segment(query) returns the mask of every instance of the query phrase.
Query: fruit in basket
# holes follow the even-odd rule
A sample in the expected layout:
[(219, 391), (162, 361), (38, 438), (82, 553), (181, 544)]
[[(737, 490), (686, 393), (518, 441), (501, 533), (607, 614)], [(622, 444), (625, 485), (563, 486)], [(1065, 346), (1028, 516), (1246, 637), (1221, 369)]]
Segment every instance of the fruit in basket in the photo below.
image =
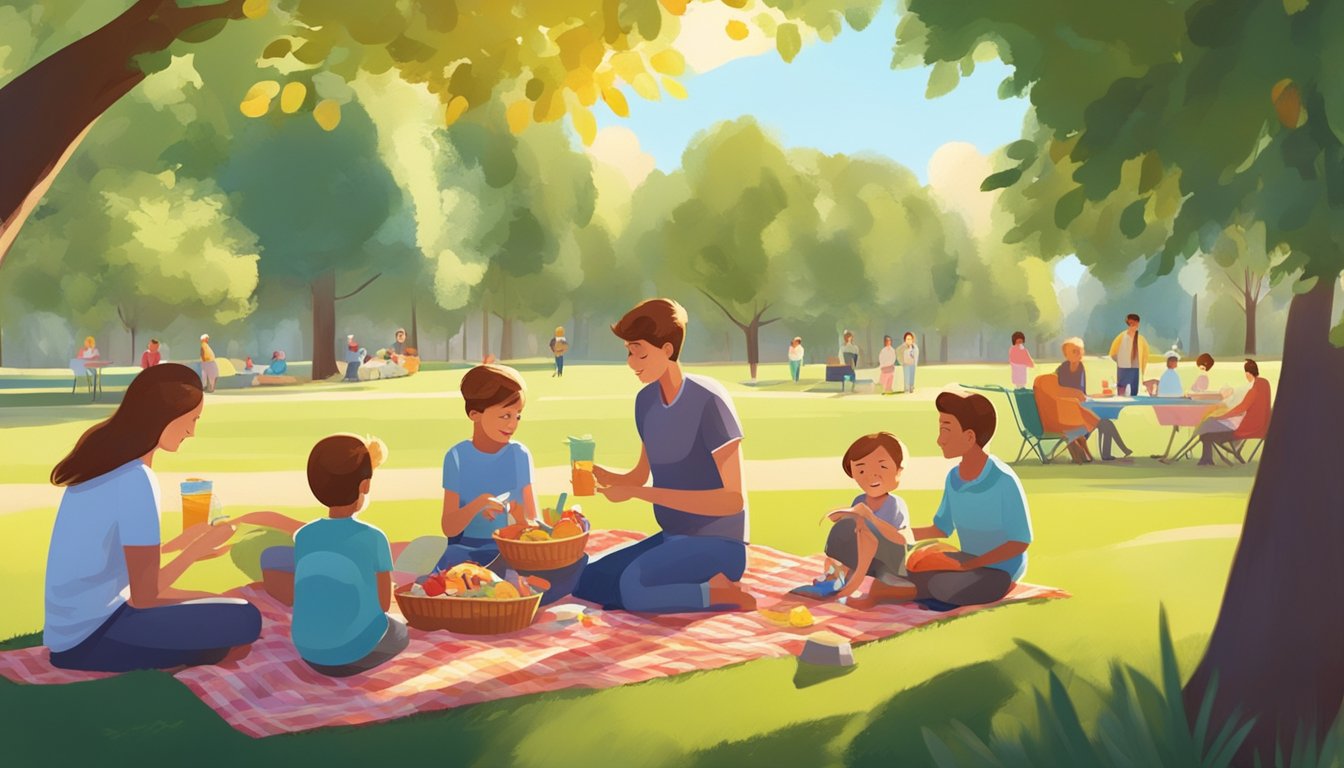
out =
[(446, 590), (446, 582), (443, 573), (436, 572), (430, 575), (425, 581), (422, 586), (423, 591), (426, 596), (432, 597), (444, 594)]
[(492, 586), (489, 598), (496, 600), (516, 599), (522, 596), (518, 588), (507, 581), (502, 581)]
[(519, 537), (519, 541), (535, 542), (544, 541), (548, 541), (553, 537), (545, 531), (539, 528), (532, 528), (523, 532)]
[(556, 524), (551, 533), (551, 538), (556, 539), (566, 539), (576, 537), (582, 535), (584, 531), (582, 525), (577, 521), (573, 519), (563, 519)]

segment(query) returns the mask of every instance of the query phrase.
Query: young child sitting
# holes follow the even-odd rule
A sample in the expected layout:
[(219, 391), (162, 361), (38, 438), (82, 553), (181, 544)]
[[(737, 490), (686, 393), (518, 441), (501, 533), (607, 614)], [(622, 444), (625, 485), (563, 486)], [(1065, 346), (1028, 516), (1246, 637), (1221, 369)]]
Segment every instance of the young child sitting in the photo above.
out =
[(904, 453), (901, 443), (890, 433), (881, 432), (861, 437), (850, 446), (842, 459), (843, 469), (857, 484), (861, 492), (853, 501), (851, 506), (833, 511), (828, 516), (833, 523), (825, 548), (827, 559), (823, 575), (814, 584), (794, 590), (796, 594), (821, 599), (833, 598), (844, 599), (853, 594), (867, 575), (889, 586), (910, 586), (905, 579), (904, 561), (908, 546), (915, 542), (909, 526), (909, 513), (904, 501), (892, 493), (899, 485)]
[(463, 378), (460, 386), (466, 414), (472, 423), (472, 437), (451, 447), (445, 456), (443, 468), (443, 501), (441, 527), (449, 542), (435, 569), (441, 570), (467, 561), (490, 567), (499, 554), (492, 538), (492, 533), (514, 522), (527, 523), (537, 520), (537, 507), (532, 484), (532, 462), (530, 451), (512, 439), (519, 426), (526, 399), (525, 383), (517, 371), (506, 366), (483, 364), (472, 369)]
[(294, 548), (271, 547), (261, 554), (268, 592), (284, 592), (286, 566), (292, 567), (292, 638), (301, 658), (317, 671), (330, 676), (344, 677), (373, 669), (404, 651), (409, 639), (405, 623), (387, 614), (392, 597), (392, 560), (388, 539), (380, 529), (354, 518), (365, 506), (374, 469), (382, 463), (387, 450), (381, 441), (342, 434), (321, 439), (310, 452), (307, 467), (309, 486), (317, 500), (328, 508), (328, 516), (306, 524), (273, 512), (257, 512), (239, 517), (237, 523), (267, 526), (294, 534)]

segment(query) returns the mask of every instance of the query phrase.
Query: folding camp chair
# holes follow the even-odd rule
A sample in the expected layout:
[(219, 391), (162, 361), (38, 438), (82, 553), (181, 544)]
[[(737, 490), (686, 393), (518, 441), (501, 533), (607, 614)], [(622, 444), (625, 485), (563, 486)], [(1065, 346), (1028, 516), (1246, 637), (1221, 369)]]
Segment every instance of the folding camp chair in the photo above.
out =
[[(1223, 443), (1215, 443), (1214, 445), (1221, 458), (1230, 465), (1235, 461), (1242, 464), (1255, 460), (1256, 456), (1263, 446), (1264, 441), (1262, 437), (1254, 437)], [(1243, 455), (1244, 448), (1252, 442), (1256, 443), (1248, 457)]]
[(1043, 427), (1033, 390), (1026, 388), (1009, 389), (995, 385), (959, 385), (965, 389), (1003, 394), (1007, 397), (1015, 423), (1023, 440), (1017, 457), (1012, 463), (1020, 463), (1028, 454), (1035, 454), (1044, 465), (1050, 463), (1067, 444), (1067, 440), (1061, 435), (1046, 432)]

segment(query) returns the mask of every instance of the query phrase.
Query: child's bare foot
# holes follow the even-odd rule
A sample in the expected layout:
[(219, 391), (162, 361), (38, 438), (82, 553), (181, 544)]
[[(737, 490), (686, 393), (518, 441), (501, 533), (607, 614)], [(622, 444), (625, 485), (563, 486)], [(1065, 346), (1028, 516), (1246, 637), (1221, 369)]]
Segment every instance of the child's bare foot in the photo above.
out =
[(917, 589), (912, 586), (894, 586), (883, 583), (875, 579), (870, 588), (863, 597), (851, 599), (848, 603), (849, 606), (860, 610), (869, 610), (883, 603), (906, 602), (917, 598)]
[(711, 606), (731, 606), (734, 611), (754, 611), (757, 607), (756, 599), (737, 582), (732, 581), (725, 575), (721, 573), (711, 578), (708, 583), (709, 589), (709, 601)]

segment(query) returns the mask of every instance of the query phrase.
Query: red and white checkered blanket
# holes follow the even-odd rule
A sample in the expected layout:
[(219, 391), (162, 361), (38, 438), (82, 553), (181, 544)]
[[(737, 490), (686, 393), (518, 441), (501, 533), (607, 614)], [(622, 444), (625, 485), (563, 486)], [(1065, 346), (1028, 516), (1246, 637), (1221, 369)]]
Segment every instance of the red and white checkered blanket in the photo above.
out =
[[(805, 630), (781, 626), (756, 613), (689, 614), (654, 616), (590, 609), (596, 623), (563, 622), (545, 608), (528, 630), (504, 636), (485, 637), (411, 631), (409, 648), (394, 660), (370, 672), (349, 678), (330, 678), (311, 670), (298, 656), (290, 640), (290, 611), (256, 587), (244, 587), (232, 593), (254, 602), (264, 617), (263, 632), (250, 654), (234, 668), (192, 667), (176, 676), (232, 726), (254, 738), (331, 726), (363, 724), (509, 697), (572, 688), (600, 689), (763, 658), (796, 655), (810, 633), (822, 628), (858, 643), (883, 638), (944, 618), (962, 615), (988, 606), (966, 607), (942, 615), (910, 605), (887, 605), (867, 612), (832, 603), (806, 603), (818, 622)], [(764, 606), (820, 573), (822, 556), (800, 557), (761, 546), (750, 546), (745, 584)], [(109, 676), (56, 669), (50, 665), (45, 647), (35, 647), (0, 654), (0, 675), (20, 683), (63, 684)], [(627, 531), (593, 531), (588, 550), (594, 554), (638, 540), (643, 534)], [(1068, 596), (1061, 590), (1022, 584), (1004, 602)]]

